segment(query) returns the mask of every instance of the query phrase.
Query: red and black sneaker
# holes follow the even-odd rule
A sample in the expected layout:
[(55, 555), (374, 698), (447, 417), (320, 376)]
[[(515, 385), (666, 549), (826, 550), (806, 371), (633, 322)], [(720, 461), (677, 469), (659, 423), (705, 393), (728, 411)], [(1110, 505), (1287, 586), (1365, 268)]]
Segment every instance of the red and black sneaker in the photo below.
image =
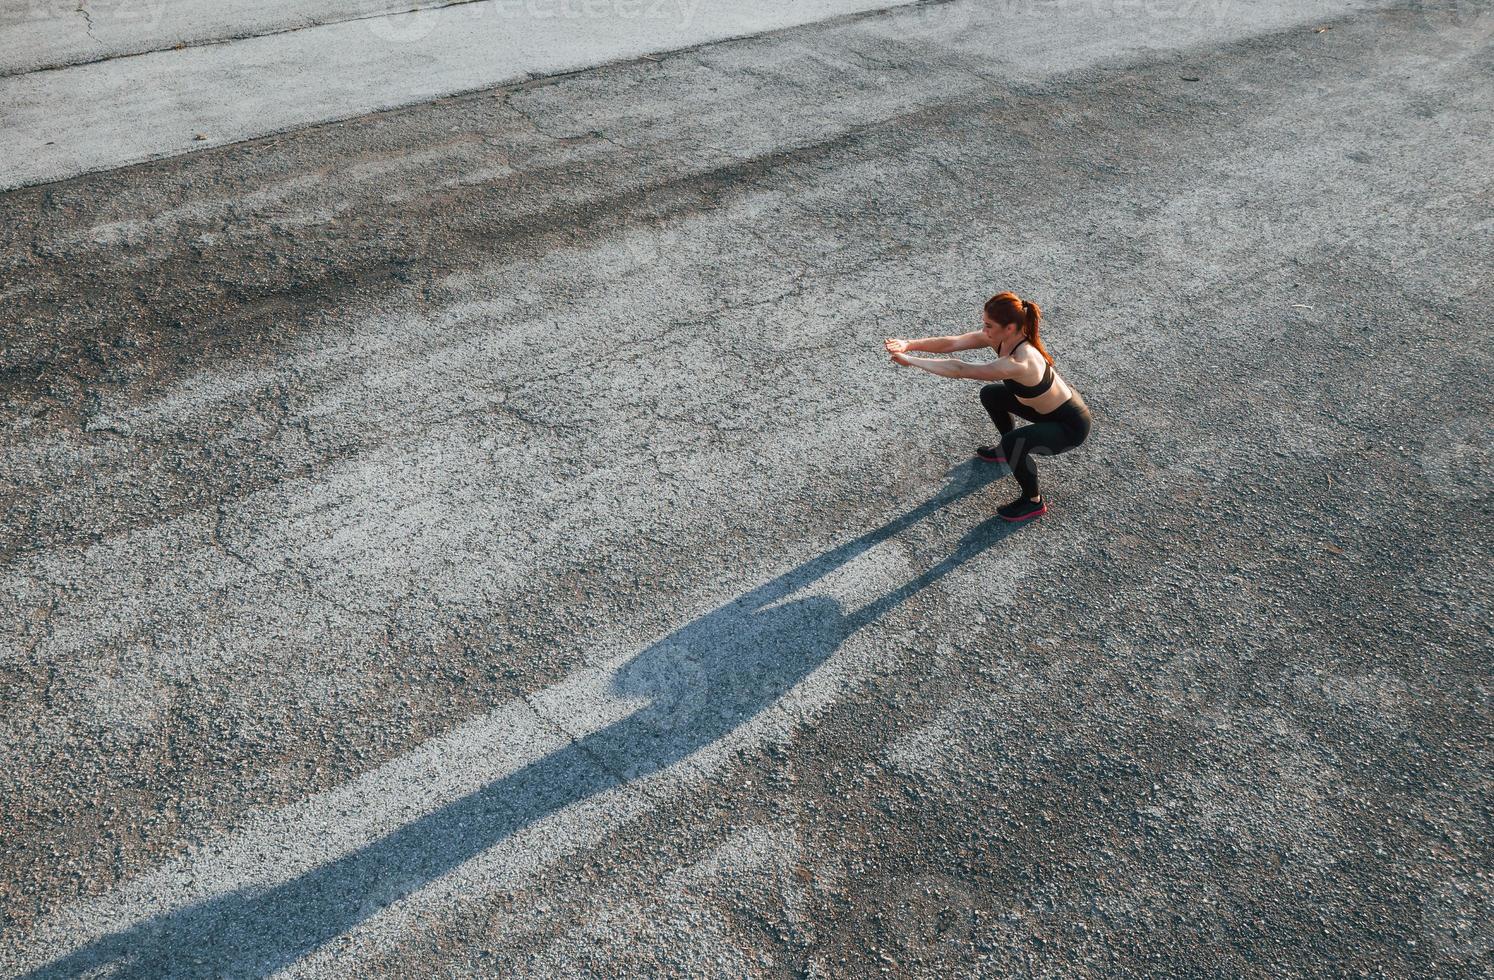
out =
[(1046, 499), (1040, 496), (1037, 502), (1022, 497), (998, 508), (998, 515), (1003, 519), (1009, 522), (1015, 522), (1027, 520), (1041, 516), (1047, 512)]
[(1008, 463), (1001, 446), (997, 445), (985, 445), (977, 447), (975, 451), (976, 456), (980, 459), (987, 462), (1003, 464)]

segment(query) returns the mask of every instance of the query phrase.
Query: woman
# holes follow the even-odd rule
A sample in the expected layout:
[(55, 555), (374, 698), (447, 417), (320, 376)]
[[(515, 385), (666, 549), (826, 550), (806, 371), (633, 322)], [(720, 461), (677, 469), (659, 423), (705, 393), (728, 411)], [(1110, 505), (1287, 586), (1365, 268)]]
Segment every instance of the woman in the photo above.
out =
[[(1005, 291), (985, 302), (981, 330), (961, 335), (910, 340), (887, 338), (884, 345), (896, 364), (917, 367), (943, 377), (976, 379), (991, 382), (980, 390), (980, 399), (1002, 436), (998, 444), (977, 447), (976, 456), (991, 463), (1008, 463), (1024, 495), (998, 509), (999, 516), (1011, 522), (1039, 517), (1047, 511), (1046, 501), (1039, 491), (1034, 455), (1055, 455), (1082, 444), (1090, 433), (1091, 415), (1081, 396), (1053, 371), (1053, 360), (1038, 337), (1041, 314), (1038, 305)], [(950, 352), (990, 346), (1000, 358), (993, 363), (976, 365), (952, 358), (917, 358), (906, 356), (907, 351)], [(1033, 424), (1014, 428), (1012, 413)]]

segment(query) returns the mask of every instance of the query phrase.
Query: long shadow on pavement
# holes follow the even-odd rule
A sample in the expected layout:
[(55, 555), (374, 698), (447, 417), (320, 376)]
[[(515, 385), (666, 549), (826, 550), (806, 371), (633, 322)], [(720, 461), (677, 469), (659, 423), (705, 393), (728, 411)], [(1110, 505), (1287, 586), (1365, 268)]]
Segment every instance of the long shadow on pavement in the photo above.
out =
[(392, 903), (435, 880), (536, 821), (595, 794), (668, 767), (717, 740), (762, 712), (824, 662), (848, 637), (1018, 528), (993, 517), (973, 528), (941, 563), (858, 609), (848, 612), (834, 599), (818, 596), (779, 602), (921, 520), (987, 484), (1005, 469), (973, 462), (953, 468), (941, 493), (879, 528), (831, 550), (691, 622), (646, 648), (619, 670), (612, 683), (616, 695), (648, 698), (647, 706), (346, 855), (269, 889), (242, 889), (154, 917), (128, 929), (101, 938), (30, 973), (33, 978), (74, 976), (102, 969), (105, 976), (266, 976), (297, 961)]

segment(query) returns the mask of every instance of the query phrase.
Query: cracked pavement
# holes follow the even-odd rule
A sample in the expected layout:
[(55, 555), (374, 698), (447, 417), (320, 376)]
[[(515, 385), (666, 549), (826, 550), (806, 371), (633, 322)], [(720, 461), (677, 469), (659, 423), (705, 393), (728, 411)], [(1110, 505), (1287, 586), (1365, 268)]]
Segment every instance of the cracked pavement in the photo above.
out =
[[(1483, 975), (1491, 961), (1489, 636), (1490, 11), (1464, 2), (1134, 8), (953, 3), (843, 18), (639, 58), (3, 193), (0, 229), (0, 577), (0, 766), (0, 973), (28, 976), (384, 976)], [(1053, 512), (1016, 530), (993, 519), (1015, 488), (1006, 470), (969, 461), (989, 429), (972, 385), (892, 368), (880, 340), (967, 330), (987, 295), (1007, 287), (1039, 301), (1056, 364), (1095, 411), (1091, 441), (1039, 467)]]

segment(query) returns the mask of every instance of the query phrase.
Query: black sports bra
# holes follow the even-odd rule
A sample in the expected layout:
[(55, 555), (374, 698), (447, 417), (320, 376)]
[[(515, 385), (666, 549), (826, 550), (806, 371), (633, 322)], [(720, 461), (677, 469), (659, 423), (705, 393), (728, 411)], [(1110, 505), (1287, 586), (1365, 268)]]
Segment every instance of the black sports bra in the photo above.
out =
[[(1054, 372), (1051, 364), (1045, 364), (1045, 370), (1043, 376), (1037, 385), (1033, 386), (1022, 385), (1009, 378), (1003, 380), (1003, 384), (1015, 395), (1026, 398), (1035, 398), (1045, 393), (1052, 386), (1054, 379)], [(1015, 353), (1016, 348), (1027, 342), (1024, 337), (1008, 356)]]

